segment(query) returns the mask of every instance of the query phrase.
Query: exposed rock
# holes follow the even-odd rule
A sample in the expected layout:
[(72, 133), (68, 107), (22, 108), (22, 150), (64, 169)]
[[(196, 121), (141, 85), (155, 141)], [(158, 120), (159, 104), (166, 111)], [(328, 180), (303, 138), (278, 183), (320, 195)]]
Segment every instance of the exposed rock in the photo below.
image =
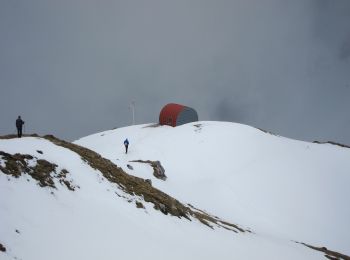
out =
[(154, 170), (153, 175), (157, 178), (165, 181), (167, 177), (165, 174), (165, 170), (162, 166), (160, 162), (161, 161), (154, 161), (156, 162), (152, 162), (151, 165), (152, 166)]
[(134, 162), (145, 163), (150, 165), (153, 169), (153, 175), (157, 178), (165, 181), (167, 178), (167, 176), (165, 174), (165, 170), (162, 166), (160, 162), (161, 161), (139, 160), (135, 160), (131, 162)]
[(0, 251), (2, 252), (6, 252), (6, 248), (0, 243)]
[(137, 201), (136, 202), (136, 207), (139, 208), (145, 208), (143, 204), (141, 202)]
[(145, 182), (152, 186), (152, 182), (151, 179), (145, 179)]

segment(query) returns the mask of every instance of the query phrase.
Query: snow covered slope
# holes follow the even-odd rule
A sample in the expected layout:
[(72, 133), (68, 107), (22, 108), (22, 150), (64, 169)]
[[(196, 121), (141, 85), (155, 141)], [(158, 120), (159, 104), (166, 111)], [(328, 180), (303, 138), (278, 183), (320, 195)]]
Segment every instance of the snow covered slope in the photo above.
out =
[[(54, 138), (27, 137), (19, 139), (0, 139), (0, 259), (46, 260), (77, 259), (250, 259), (324, 259), (324, 254), (292, 241), (298, 241), (331, 249), (349, 255), (349, 209), (347, 202), (349, 195), (349, 149), (328, 145), (319, 145), (300, 142), (270, 135), (250, 127), (231, 123), (199, 122), (175, 128), (167, 127), (134, 126), (108, 131), (83, 138), (75, 142), (99, 153), (109, 161), (86, 149)], [(165, 170), (166, 180), (154, 178), (152, 166), (132, 160), (159, 161)], [(114, 163), (132, 175), (151, 180), (152, 184), (125, 174)], [(127, 136), (130, 142), (129, 153), (125, 154), (123, 142)], [(253, 232), (241, 232), (229, 223), (236, 224), (245, 229)], [(162, 212), (159, 201), (163, 200), (168, 212)], [(196, 212), (194, 207), (210, 213)], [(155, 190), (152, 186), (161, 190), (165, 193)], [(220, 222), (219, 218), (230, 223)], [(168, 208), (168, 200), (172, 206)]]
[[(251, 127), (239, 124), (223, 122), (197, 122), (173, 128), (166, 126), (153, 127), (149, 125), (133, 126), (103, 132), (80, 139), (76, 143), (94, 150), (117, 164), (130, 174), (152, 179), (154, 186), (181, 200), (192, 204), (233, 222), (249, 227), (257, 233), (324, 246), (350, 254), (350, 209), (348, 201), (350, 197), (350, 149), (326, 144), (322, 145), (298, 141), (272, 135)], [(138, 159), (160, 161), (168, 178), (164, 182), (153, 177), (151, 167), (130, 161)], [(124, 154), (123, 140), (127, 137), (130, 141), (129, 154)], [(134, 170), (127, 169), (127, 164), (132, 165)]]

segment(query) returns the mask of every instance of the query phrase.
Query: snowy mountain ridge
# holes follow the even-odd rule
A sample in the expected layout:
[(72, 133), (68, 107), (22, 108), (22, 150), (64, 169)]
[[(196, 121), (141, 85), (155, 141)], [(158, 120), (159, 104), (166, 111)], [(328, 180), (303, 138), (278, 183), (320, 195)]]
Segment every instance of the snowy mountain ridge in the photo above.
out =
[[(174, 128), (165, 126), (143, 125), (114, 129), (82, 138), (71, 144), (50, 136), (0, 140), (0, 189), (3, 195), (0, 200), (1, 221), (0, 232), (0, 243), (6, 250), (0, 253), (0, 259), (112, 259), (119, 257), (130, 259), (152, 258), (157, 259), (210, 259), (214, 258), (227, 259), (234, 257), (241, 259), (322, 259), (324, 255), (346, 259), (349, 254), (349, 225), (350, 213), (347, 205), (350, 163), (350, 149), (329, 145), (307, 143), (274, 136), (244, 125), (221, 122), (197, 122)], [(149, 162), (159, 161), (167, 176), (166, 180), (156, 178)], [(126, 155), (122, 144), (126, 136), (130, 141), (129, 151)], [(309, 247), (292, 241), (305, 242)], [(326, 246), (333, 250), (317, 247), (310, 246)]]

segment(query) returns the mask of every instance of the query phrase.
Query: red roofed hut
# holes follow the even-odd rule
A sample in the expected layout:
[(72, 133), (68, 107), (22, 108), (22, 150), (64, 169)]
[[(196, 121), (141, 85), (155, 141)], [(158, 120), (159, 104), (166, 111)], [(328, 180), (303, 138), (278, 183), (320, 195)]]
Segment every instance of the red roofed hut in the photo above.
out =
[(165, 105), (162, 109), (159, 116), (159, 124), (162, 125), (166, 125), (173, 126), (173, 127), (181, 125), (192, 122), (198, 121), (198, 115), (196, 111), (192, 108), (183, 105), (171, 103), (166, 105)]

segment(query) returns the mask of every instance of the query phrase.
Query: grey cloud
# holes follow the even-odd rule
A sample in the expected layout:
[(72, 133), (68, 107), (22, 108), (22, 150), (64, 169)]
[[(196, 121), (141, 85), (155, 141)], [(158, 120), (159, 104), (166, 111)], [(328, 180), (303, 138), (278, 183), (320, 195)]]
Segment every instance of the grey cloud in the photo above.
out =
[(339, 57), (341, 60), (348, 61), (350, 56), (350, 32), (349, 35), (347, 39), (342, 43), (339, 53)]
[(131, 114), (128, 106), (131, 100), (136, 100), (136, 123), (157, 122), (160, 108), (168, 102), (177, 102), (197, 108), (201, 120), (221, 120), (236, 121), (267, 129), (278, 134), (304, 140), (321, 139), (350, 143), (350, 123), (348, 119), (350, 88), (345, 87), (350, 83), (349, 42), (350, 6), (349, 1), (312, 0), (304, 1), (250, 0), (220, 1), (169, 1), (159, 0), (143, 1), (50, 0), (12, 1), (6, 0), (0, 2), (0, 97), (1, 135), (13, 131), (13, 120), (21, 113), (27, 123), (27, 132), (52, 133), (64, 138), (73, 139), (99, 131), (131, 124)]

